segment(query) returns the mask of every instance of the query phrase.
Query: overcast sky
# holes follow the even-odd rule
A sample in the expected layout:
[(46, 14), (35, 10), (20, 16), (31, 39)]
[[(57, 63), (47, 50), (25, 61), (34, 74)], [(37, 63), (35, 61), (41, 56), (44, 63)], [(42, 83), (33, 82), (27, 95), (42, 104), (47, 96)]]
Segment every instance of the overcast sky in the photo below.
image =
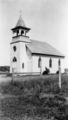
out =
[(10, 43), (12, 39), (12, 35), (11, 28), (15, 27), (15, 26), (20, 15), (20, 10), (22, 10), (22, 17), (26, 25), (27, 26), (31, 28), (31, 31), (29, 33), (30, 38), (41, 41), (45, 41), (47, 42), (56, 48), (62, 53), (66, 56), (65, 61), (63, 66), (68, 68), (68, 58), (67, 60), (68, 54), (68, 0), (0, 0), (0, 65), (9, 65), (10, 63)]

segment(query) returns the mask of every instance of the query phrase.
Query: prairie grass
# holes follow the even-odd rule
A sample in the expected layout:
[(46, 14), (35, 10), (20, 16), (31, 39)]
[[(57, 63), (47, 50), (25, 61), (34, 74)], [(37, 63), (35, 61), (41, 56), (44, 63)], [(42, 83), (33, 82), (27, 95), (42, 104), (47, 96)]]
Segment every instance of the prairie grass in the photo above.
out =
[[(60, 119), (61, 120), (66, 120), (68, 116), (68, 106), (66, 105), (66, 101), (64, 97), (67, 96), (68, 96), (68, 76), (66, 75), (62, 75), (62, 89), (60, 90), (58, 86), (58, 75), (51, 75), (47, 76), (44, 76), (28, 77), (28, 79), (23, 77), (18, 77), (16, 81), (16, 76), (14, 80), (15, 81), (12, 81), (0, 84), (0, 91), (3, 96), (5, 96), (5, 97), (1, 99), (0, 100), (0, 109), (3, 114), (5, 118), (12, 120), (58, 120), (59, 117)], [(50, 96), (46, 97), (47, 94), (52, 95), (54, 95), (54, 97)], [(40, 96), (42, 93), (42, 97), (40, 97)], [(7, 94), (9, 96), (7, 97), (6, 97)], [(43, 95), (44, 95), (45, 95), (44, 98)]]
[[(61, 90), (60, 90), (58, 85), (59, 81), (58, 75), (51, 75), (47, 77), (48, 76), (31, 77), (33, 78), (29, 77), (27, 78), (29, 79), (22, 77), (20, 78), (19, 76), (19, 78), (16, 77), (13, 82), (9, 81), (4, 83), (3, 85), (3, 82), (0, 86), (0, 92), (3, 94), (18, 95), (28, 95), (26, 94), (30, 95), (28, 94), (32, 95), (38, 92), (39, 93), (45, 93), (52, 94), (56, 94), (60, 93), (66, 95), (64, 96), (68, 96), (68, 75), (62, 75), (62, 86)], [(15, 79), (17, 78), (17, 80)]]

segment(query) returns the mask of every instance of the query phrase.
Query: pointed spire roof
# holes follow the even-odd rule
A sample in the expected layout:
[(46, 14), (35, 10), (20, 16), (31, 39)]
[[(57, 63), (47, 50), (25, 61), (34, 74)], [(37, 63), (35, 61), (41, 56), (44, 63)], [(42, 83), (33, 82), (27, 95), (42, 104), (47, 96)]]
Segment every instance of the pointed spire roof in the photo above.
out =
[(27, 27), (26, 26), (24, 22), (21, 15), (20, 16), (17, 22), (16, 27), (21, 27), (19, 26), (23, 27)]
[(30, 29), (31, 28), (27, 27), (26, 26), (23, 19), (22, 18), (21, 14), (20, 16), (15, 27), (11, 29), (13, 32), (16, 32), (18, 28), (19, 30), (20, 28), (26, 30), (27, 33)]

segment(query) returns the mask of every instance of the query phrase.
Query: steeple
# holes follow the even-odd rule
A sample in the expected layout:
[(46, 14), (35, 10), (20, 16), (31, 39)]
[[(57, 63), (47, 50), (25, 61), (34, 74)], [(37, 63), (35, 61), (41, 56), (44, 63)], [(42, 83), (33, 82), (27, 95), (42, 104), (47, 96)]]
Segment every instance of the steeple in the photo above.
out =
[(11, 29), (13, 33), (16, 33), (15, 37), (16, 36), (26, 36), (26, 33), (29, 32), (30, 28), (28, 27), (26, 27), (26, 26), (23, 19), (22, 18), (21, 14), (20, 16), (15, 27)]
[(22, 26), (20, 27), (26, 27), (23, 19), (22, 18), (21, 14), (17, 22), (16, 27)]

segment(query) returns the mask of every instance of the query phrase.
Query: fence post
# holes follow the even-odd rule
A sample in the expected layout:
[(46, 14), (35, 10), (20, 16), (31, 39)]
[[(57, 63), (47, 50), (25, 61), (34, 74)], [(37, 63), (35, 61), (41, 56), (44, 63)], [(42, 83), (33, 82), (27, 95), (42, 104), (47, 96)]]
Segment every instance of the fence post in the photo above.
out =
[(12, 81), (10, 82), (13, 82), (14, 76), (14, 69), (12, 67)]
[(59, 87), (61, 90), (61, 67), (59, 65)]
[(61, 63), (60, 58), (58, 62), (59, 68), (59, 87), (61, 90)]

